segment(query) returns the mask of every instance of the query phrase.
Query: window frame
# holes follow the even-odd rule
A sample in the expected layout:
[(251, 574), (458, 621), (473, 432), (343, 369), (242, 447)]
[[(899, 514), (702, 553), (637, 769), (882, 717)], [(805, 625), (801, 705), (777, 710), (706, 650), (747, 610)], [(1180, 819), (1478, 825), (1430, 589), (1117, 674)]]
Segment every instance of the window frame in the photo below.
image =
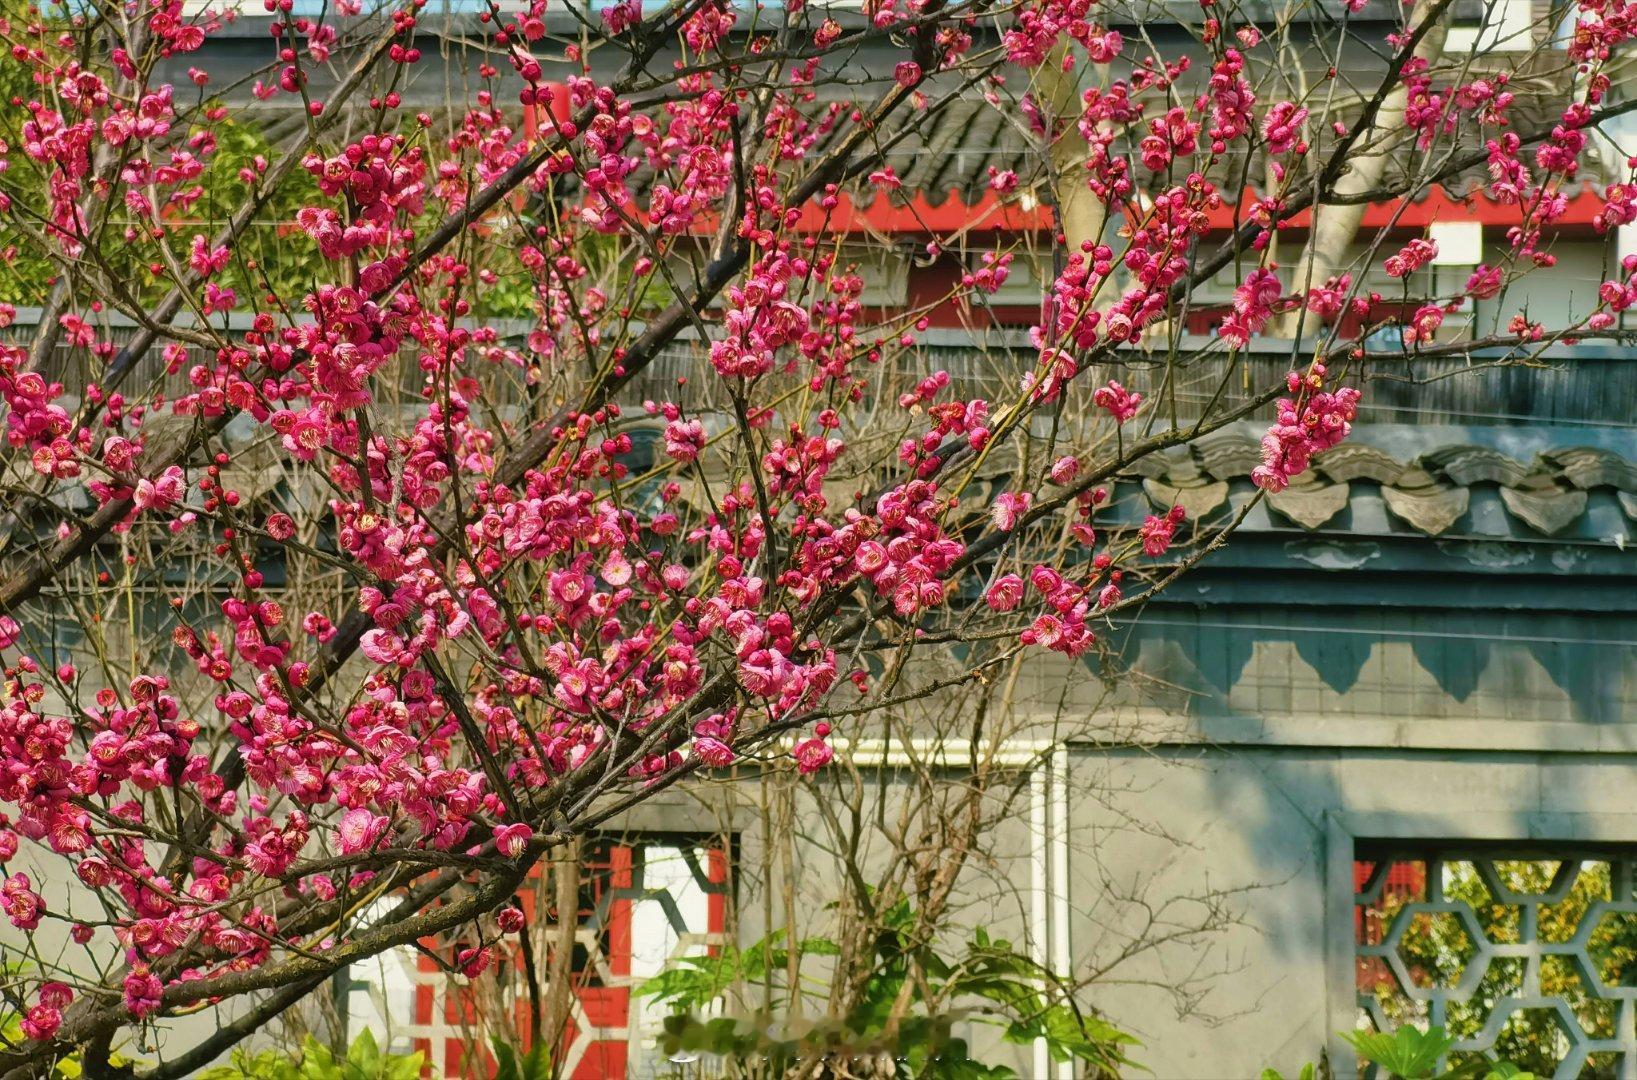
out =
[(1455, 849), (1495, 844), (1545, 848), (1556, 843), (1575, 849), (1602, 845), (1630, 847), (1637, 838), (1637, 813), (1552, 811), (1436, 813), (1330, 811), (1325, 814), (1323, 956), (1326, 991), (1326, 1043), (1333, 1080), (1359, 1080), (1355, 1051), (1342, 1035), (1355, 1029), (1357, 1013), (1354, 863), (1361, 845), (1446, 844)]
[(1534, 47), (1534, 13), (1532, 0), (1491, 0), (1476, 18), (1462, 18), (1459, 13), (1447, 32), (1444, 48), (1445, 55), (1456, 56), (1494, 52), (1525, 52)]

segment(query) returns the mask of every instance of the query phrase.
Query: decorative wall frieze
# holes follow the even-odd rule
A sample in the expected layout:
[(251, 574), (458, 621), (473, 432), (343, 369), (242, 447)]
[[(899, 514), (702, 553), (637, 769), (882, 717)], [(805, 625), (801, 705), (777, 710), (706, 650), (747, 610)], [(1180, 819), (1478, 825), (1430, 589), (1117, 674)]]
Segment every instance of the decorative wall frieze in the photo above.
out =
[[(1487, 506), (1496, 506), (1529, 531), (1546, 537), (1569, 534), (1588, 512), (1593, 492), (1609, 492), (1626, 517), (1637, 522), (1637, 462), (1598, 447), (1571, 447), (1546, 451), (1524, 461), (1489, 446), (1453, 443), (1402, 461), (1379, 447), (1352, 441), (1314, 458), (1312, 467), (1283, 492), (1269, 493), (1265, 503), (1274, 515), (1312, 532), (1333, 525), (1354, 500), (1379, 493), (1390, 518), (1430, 537), (1462, 532), (1458, 524), (1474, 509), (1474, 491), (1493, 491)], [(1148, 500), (1160, 508), (1180, 503), (1193, 521), (1203, 519), (1227, 507), (1235, 484), (1245, 486), (1261, 460), (1261, 446), (1254, 437), (1238, 432), (1220, 432), (1138, 463), (1125, 475), (1127, 480), (1140, 480)], [(1482, 518), (1480, 531), (1493, 531), (1493, 517)]]

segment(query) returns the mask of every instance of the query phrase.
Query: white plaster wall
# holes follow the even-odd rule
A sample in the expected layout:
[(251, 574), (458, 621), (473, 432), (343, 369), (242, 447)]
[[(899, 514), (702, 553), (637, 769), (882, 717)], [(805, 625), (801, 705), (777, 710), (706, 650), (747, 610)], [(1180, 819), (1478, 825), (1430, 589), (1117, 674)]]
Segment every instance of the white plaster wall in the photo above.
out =
[[(1498, 300), (1487, 302), (1490, 313), (1498, 303), (1503, 319), (1518, 311), (1525, 311), (1531, 319), (1542, 323), (1549, 328), (1561, 327), (1590, 313), (1598, 304), (1598, 288), (1614, 267), (1611, 239), (1600, 238), (1591, 240), (1564, 240), (1548, 244), (1546, 250), (1558, 258), (1554, 267), (1529, 271)], [(1504, 256), (1505, 249), (1493, 246), (1487, 253), (1492, 264)]]
[[(1089, 994), (1093, 1003), (1144, 1041), (1136, 1057), (1161, 1080), (1255, 1076), (1268, 1066), (1290, 1074), (1318, 1057), (1331, 1033), (1352, 1026), (1353, 1016), (1329, 1016), (1324, 952), (1327, 821), (1334, 814), (1402, 816), (1407, 828), (1440, 829), (1455, 837), (1470, 835), (1476, 820), (1489, 836), (1637, 839), (1637, 820), (1620, 817), (1637, 776), (1637, 756), (1469, 752), (1460, 761), (1430, 752), (1195, 747), (1116, 752), (1078, 751), (1072, 766), (1076, 796), (1070, 878), (1074, 951), (1081, 974), (1097, 970), (1145, 934), (1158, 939), (1164, 930), (1150, 925), (1150, 908), (1118, 896), (1138, 884), (1153, 903), (1171, 897), (1222, 897), (1230, 904), (1238, 923), (1208, 938), (1156, 944), (1127, 960)], [(1202, 989), (1188, 1001), (1166, 988), (1192, 981)], [(1340, 931), (1351, 942), (1350, 921)]]

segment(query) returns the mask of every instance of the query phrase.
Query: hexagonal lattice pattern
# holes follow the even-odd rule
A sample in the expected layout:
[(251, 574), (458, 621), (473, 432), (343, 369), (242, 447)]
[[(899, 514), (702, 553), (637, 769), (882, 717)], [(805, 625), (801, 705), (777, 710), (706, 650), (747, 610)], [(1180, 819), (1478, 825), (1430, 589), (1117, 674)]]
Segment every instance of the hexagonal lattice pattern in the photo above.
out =
[(1362, 1025), (1387, 1032), (1404, 1023), (1440, 1025), (1457, 1037), (1451, 1063), (1476, 1055), (1509, 1059), (1540, 1074), (1566, 1079), (1583, 1075), (1637, 1077), (1637, 858), (1612, 857), (1605, 851), (1469, 852), (1446, 850), (1372, 852), (1355, 867), (1356, 972)]

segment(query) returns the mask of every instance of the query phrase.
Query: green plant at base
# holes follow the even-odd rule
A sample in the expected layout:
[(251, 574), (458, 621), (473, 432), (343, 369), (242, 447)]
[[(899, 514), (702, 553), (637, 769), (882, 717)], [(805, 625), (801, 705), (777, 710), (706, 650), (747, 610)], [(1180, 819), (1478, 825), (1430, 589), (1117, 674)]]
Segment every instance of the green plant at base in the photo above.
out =
[[(1292, 1080), (1317, 1080), (1317, 1067), (1312, 1063), (1306, 1063)], [(1274, 1069), (1270, 1068), (1263, 1070), (1258, 1080), (1286, 1080), (1282, 1073)]]
[(1375, 1032), (1348, 1032), (1343, 1036), (1359, 1053), (1361, 1057), (1388, 1070), (1392, 1075), (1414, 1080), (1432, 1077), (1441, 1059), (1450, 1051), (1457, 1040), (1440, 1027), (1432, 1027), (1424, 1031), (1405, 1025), (1390, 1034)]
[(199, 1074), (198, 1080), (419, 1080), (425, 1064), (424, 1054), (403, 1055), (383, 1053), (370, 1032), (366, 1029), (349, 1045), (345, 1057), (338, 1059), (330, 1049), (308, 1034), (298, 1056), (276, 1048), (252, 1054), (239, 1048), (233, 1051), (230, 1064), (206, 1070)]
[[(1002, 1080), (1016, 1076), (1010, 1068), (979, 1061), (953, 1028), (964, 1021), (995, 1026), (1005, 1042), (1027, 1046), (1043, 1039), (1053, 1061), (1081, 1063), (1084, 1076), (1112, 1077), (1131, 1062), (1124, 1052), (1138, 1040), (1077, 1007), (1067, 994), (1048, 994), (1051, 975), (1008, 943), (981, 930), (953, 957), (908, 940), (911, 911), (905, 902), (888, 914), (889, 931), (877, 937), (874, 973), (858, 1006), (843, 1019), (784, 1024), (771, 1014), (703, 1019), (696, 1014), (725, 996), (735, 986), (764, 983), (789, 971), (790, 954), (779, 933), (742, 949), (724, 945), (716, 956), (688, 957), (638, 987), (637, 995), (654, 997), (678, 1010), (666, 1022), (660, 1046), (668, 1054), (712, 1054), (727, 1062), (730, 1076), (740, 1071), (736, 1063), (756, 1061), (756, 1074), (778, 1075), (796, 1064), (824, 1059), (880, 1063), (872, 1075), (896, 1075), (954, 1080)], [(797, 969), (805, 959), (838, 956), (841, 949), (827, 938), (806, 938), (797, 943)], [(912, 976), (911, 956), (919, 967), (919, 978)], [(901, 1007), (906, 991), (910, 1008)]]
[(496, 1069), (493, 1080), (555, 1080), (555, 1067), (552, 1055), (544, 1043), (538, 1044), (525, 1053), (521, 1053), (513, 1046), (498, 1036), (491, 1039), (491, 1044), (496, 1061)]
[[(1342, 1037), (1357, 1051), (1361, 1059), (1379, 1067), (1396, 1080), (1536, 1080), (1536, 1075), (1506, 1062), (1471, 1061), (1441, 1072), (1438, 1064), (1454, 1047), (1458, 1039), (1436, 1025), (1424, 1030), (1405, 1025), (1391, 1033), (1359, 1031), (1344, 1033)], [(1317, 1080), (1317, 1066), (1306, 1064), (1294, 1080)], [(1261, 1072), (1260, 1080), (1285, 1080), (1282, 1074), (1271, 1068)]]

